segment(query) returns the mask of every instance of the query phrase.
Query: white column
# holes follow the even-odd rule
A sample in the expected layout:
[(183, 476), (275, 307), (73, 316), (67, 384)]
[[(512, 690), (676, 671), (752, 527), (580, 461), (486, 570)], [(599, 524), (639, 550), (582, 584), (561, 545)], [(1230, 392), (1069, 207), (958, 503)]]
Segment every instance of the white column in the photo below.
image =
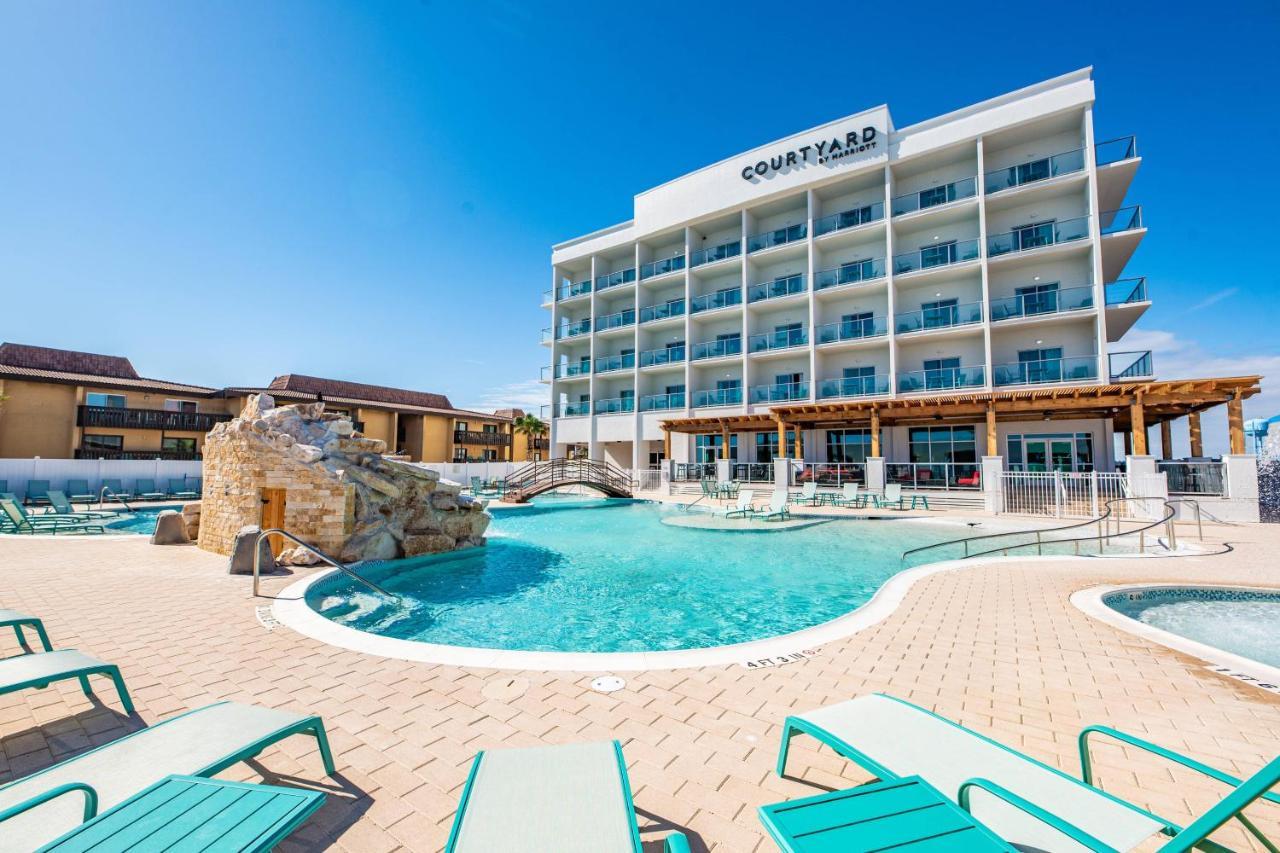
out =
[(790, 484), (790, 476), (792, 468), (789, 460), (784, 457), (777, 457), (773, 460), (774, 472), (774, 489), (786, 489)]
[[(1224, 454), (1222, 458), (1224, 467), (1224, 496), (1230, 504), (1225, 509), (1231, 514), (1223, 520), (1250, 522), (1256, 522), (1260, 520), (1257, 458), (1251, 454)], [(1214, 504), (1209, 510), (1217, 514), (1218, 504)]]
[(985, 509), (993, 513), (1000, 513), (1004, 511), (1003, 490), (1003, 458), (999, 456), (982, 456), (981, 461), (981, 484), (983, 492)]
[(885, 461), (883, 457), (868, 457), (866, 461), (866, 483), (868, 491), (874, 493), (883, 493), (885, 485)]
[(1166, 476), (1158, 471), (1155, 457), (1150, 455), (1126, 456), (1126, 476), (1128, 480), (1129, 496), (1137, 498), (1149, 498), (1150, 500), (1135, 503), (1134, 512), (1146, 518), (1155, 519), (1162, 517), (1164, 513), (1163, 503), (1168, 497), (1168, 493)]
[(716, 459), (716, 474), (718, 482), (728, 482), (731, 478), (731, 460), (726, 458)]

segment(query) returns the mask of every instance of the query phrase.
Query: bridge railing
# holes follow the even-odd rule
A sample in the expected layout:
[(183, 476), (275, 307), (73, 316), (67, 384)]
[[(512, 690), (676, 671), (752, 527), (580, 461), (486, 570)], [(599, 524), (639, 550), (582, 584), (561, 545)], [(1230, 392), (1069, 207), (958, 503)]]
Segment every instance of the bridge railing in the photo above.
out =
[(561, 458), (530, 463), (515, 471), (506, 478), (505, 489), (508, 494), (527, 492), (539, 487), (549, 488), (557, 484), (575, 482), (600, 486), (616, 493), (630, 494), (634, 483), (628, 473), (605, 461)]

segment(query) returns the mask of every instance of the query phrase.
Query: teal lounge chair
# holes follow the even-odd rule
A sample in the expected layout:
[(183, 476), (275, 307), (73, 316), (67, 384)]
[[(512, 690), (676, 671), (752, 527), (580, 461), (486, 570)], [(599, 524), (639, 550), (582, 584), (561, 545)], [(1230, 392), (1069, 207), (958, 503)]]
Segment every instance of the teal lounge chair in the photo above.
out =
[(52, 651), (52, 647), (48, 636), (41, 619), (13, 610), (0, 609), (0, 627), (11, 627), (20, 646), (26, 647), (26, 639), (23, 633), (23, 626), (33, 629), (38, 636), (45, 651)]
[(112, 679), (122, 706), (127, 714), (134, 713), (134, 707), (117, 666), (95, 659), (76, 650), (71, 649), (19, 655), (0, 660), (0, 695), (34, 687), (42, 689), (54, 682), (77, 678), (86, 696), (94, 695), (88, 679), (90, 675), (105, 675)]
[(885, 486), (883, 495), (875, 496), (873, 498), (876, 508), (882, 508), (893, 506), (899, 510), (904, 510), (904, 501), (901, 484), (896, 483), (892, 483)]
[(76, 479), (74, 480), (68, 479), (65, 488), (65, 492), (69, 500), (73, 503), (78, 502), (87, 504), (92, 502), (97, 498), (89, 489), (88, 481), (83, 479)]
[(788, 498), (794, 503), (806, 503), (811, 506), (816, 506), (820, 499), (817, 490), (817, 483), (811, 481), (803, 483), (800, 493), (792, 493)]
[(0, 494), (8, 493), (8, 480), (0, 480)]
[(715, 499), (714, 498), (718, 497), (718, 491), (716, 481), (705, 477), (700, 480), (702, 491), (702, 497)]
[(83, 511), (76, 511), (67, 496), (61, 490), (49, 490), (48, 497), (52, 513), (65, 518), (84, 519), (112, 518), (118, 516), (116, 512), (102, 510), (96, 511), (89, 510)]
[(725, 513), (725, 518), (733, 518), (737, 517), (746, 518), (756, 513), (756, 509), (753, 505), (754, 490), (749, 489), (743, 489), (738, 494), (736, 504), (734, 508), (729, 510)]
[(25, 500), (25, 505), (42, 505), (48, 503), (47, 494), (50, 487), (50, 482), (46, 480), (28, 480), (26, 485)]
[[(231, 702), (220, 702), (173, 717), (0, 787), (0, 839), (6, 849), (33, 850), (76, 828), (97, 810), (109, 810), (174, 774), (208, 778), (239, 762), (254, 758), (265, 748), (298, 733), (316, 738), (326, 775), (334, 775), (335, 769), (322, 719), (316, 716)], [(87, 799), (96, 808), (85, 809)]]
[(55, 534), (60, 532), (79, 533), (104, 533), (105, 529), (101, 524), (89, 519), (56, 515), (46, 515), (28, 516), (20, 504), (6, 499), (0, 499), (0, 533), (35, 534)]
[(188, 486), (185, 478), (171, 478), (169, 481), (168, 495), (176, 499), (191, 500), (195, 500), (200, 498), (199, 492), (191, 490)]
[[(642, 849), (621, 745), (614, 741), (483, 751), (477, 754), (468, 777), (445, 849), (446, 853), (545, 853), (641, 853)], [(688, 842), (682, 833), (674, 833), (665, 839), (665, 853), (688, 853)]]
[(4, 500), (8, 500), (13, 502), (19, 504), (21, 503), (14, 493), (10, 492), (0, 492), (0, 499)]
[(769, 507), (764, 512), (762, 516), (762, 520), (767, 521), (778, 521), (790, 519), (790, 513), (788, 507), (788, 495), (786, 491), (782, 489), (776, 489), (772, 492)]
[(103, 486), (107, 489), (106, 496), (109, 499), (114, 499), (126, 501), (130, 500), (134, 497), (133, 493), (127, 490), (120, 479), (103, 479)]
[(831, 505), (850, 508), (865, 508), (867, 501), (867, 494), (859, 492), (859, 484), (853, 483), (845, 483), (842, 487), (842, 491), (840, 495), (836, 496), (832, 499)]
[[(1280, 797), (1267, 791), (1280, 782), (1280, 758), (1276, 758), (1247, 780), (1243, 781), (1154, 744), (1106, 727), (1089, 726), (1078, 736), (1083, 776), (1080, 780), (910, 703), (882, 694), (873, 694), (786, 718), (777, 766), (778, 775), (784, 775), (790, 738), (806, 733), (884, 781), (918, 775), (1018, 849), (1129, 851), (1159, 832), (1174, 837), (1159, 849), (1168, 853), (1187, 851), (1234, 817), (1269, 849), (1274, 849), (1241, 811), (1258, 798), (1280, 805)], [(1090, 734), (1110, 738), (1210, 777), (1235, 789), (1207, 813), (1185, 828), (1094, 787), (1088, 743)]]
[(157, 490), (153, 479), (145, 478), (138, 478), (135, 482), (136, 497), (145, 500), (163, 500), (167, 497), (166, 494)]

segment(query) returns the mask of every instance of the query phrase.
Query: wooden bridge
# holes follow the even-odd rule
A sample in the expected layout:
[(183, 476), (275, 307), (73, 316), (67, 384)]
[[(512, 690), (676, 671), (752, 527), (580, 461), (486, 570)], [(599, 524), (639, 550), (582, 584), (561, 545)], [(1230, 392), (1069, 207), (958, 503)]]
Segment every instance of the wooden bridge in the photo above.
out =
[(591, 460), (563, 459), (554, 459), (545, 461), (533, 462), (515, 471), (506, 478), (504, 500), (516, 503), (522, 503), (541, 493), (565, 486), (579, 485), (595, 489), (610, 497), (631, 498), (634, 484), (628, 473), (606, 462)]

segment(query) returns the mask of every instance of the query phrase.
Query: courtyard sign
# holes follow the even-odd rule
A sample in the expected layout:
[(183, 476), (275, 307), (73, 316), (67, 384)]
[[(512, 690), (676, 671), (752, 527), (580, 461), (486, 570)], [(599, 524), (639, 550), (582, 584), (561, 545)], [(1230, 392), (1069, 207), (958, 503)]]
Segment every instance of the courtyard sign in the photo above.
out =
[(867, 126), (859, 130), (848, 131), (842, 139), (838, 136), (812, 142), (742, 167), (740, 173), (743, 180), (754, 181), (779, 172), (812, 164), (820, 165), (856, 155), (874, 151), (877, 147), (879, 134), (875, 126)]

